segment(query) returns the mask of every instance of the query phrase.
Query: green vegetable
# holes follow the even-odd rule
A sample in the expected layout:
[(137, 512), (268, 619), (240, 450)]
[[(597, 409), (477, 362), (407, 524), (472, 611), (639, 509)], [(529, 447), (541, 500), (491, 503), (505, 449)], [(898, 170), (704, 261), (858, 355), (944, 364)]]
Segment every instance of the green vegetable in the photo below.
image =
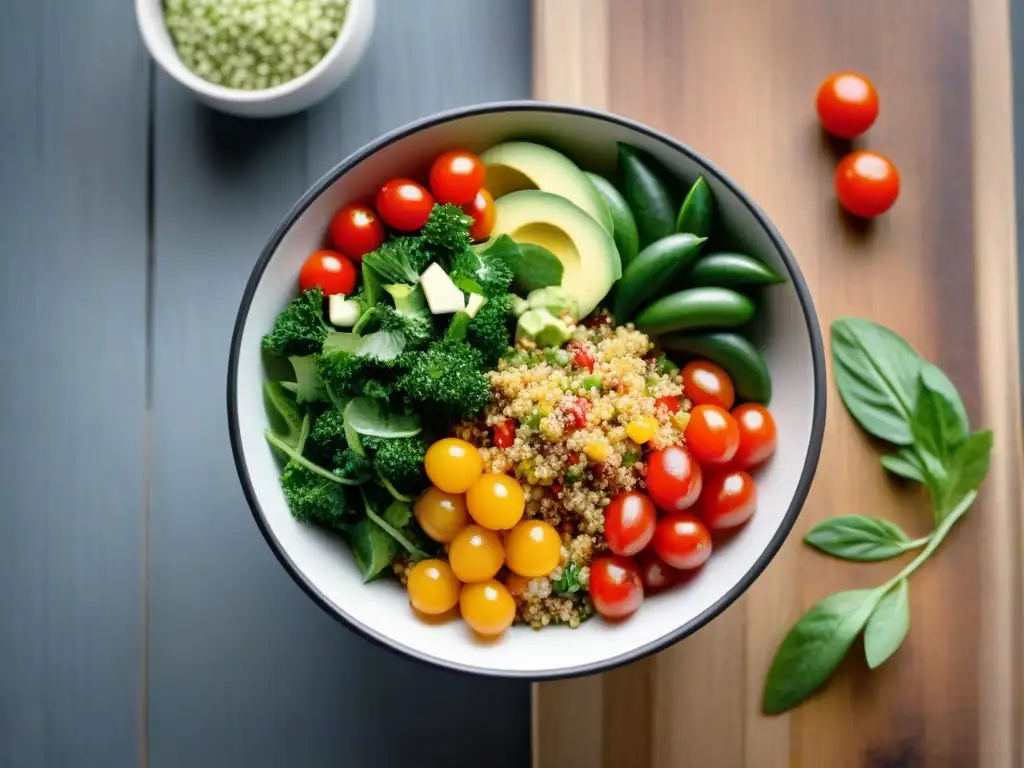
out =
[(638, 461), (642, 458), (641, 454), (627, 450), (623, 455), (622, 460), (622, 466), (628, 469), (630, 468)]
[(460, 311), (453, 315), (445, 337), (457, 340), (464, 340), (466, 336), (471, 319), (468, 313), (464, 311)]
[(422, 241), (427, 251), (446, 266), (451, 264), (458, 255), (469, 248), (471, 241), (469, 230), (474, 220), (458, 206), (451, 204), (435, 204), (421, 233)]
[[(452, 276), (457, 283), (469, 280), (475, 283), (487, 300), (468, 324), (465, 337), (469, 344), (481, 352), (485, 365), (492, 368), (503, 353), (508, 349), (511, 335), (508, 322), (509, 288), (513, 278), (513, 269), (505, 259), (497, 257), (489, 250), (483, 253), (467, 248), (455, 260), (452, 270)], [(455, 338), (459, 338), (460, 329), (456, 328)]]
[(345, 449), (348, 445), (345, 431), (344, 418), (342, 412), (332, 407), (322, 413), (313, 421), (310, 438), (315, 455), (325, 457), (332, 457)]
[(344, 420), (357, 434), (388, 438), (414, 437), (422, 430), (416, 415), (389, 413), (380, 402), (368, 397), (357, 397), (349, 402), (344, 413)]
[(582, 382), (583, 388), (587, 390), (596, 389), (600, 390), (603, 383), (603, 378), (601, 374), (595, 374), (586, 375)]
[(424, 462), (428, 444), (419, 437), (407, 437), (405, 438), (383, 439), (374, 454), (373, 463), (381, 478), (399, 489), (410, 489), (422, 487), (426, 481)]
[(748, 297), (726, 288), (710, 287), (700, 287), (681, 290), (658, 299), (637, 314), (635, 322), (638, 329), (652, 336), (675, 331), (739, 326), (749, 321), (755, 313), (755, 305)]
[(579, 483), (583, 478), (583, 468), (575, 464), (567, 469), (564, 475), (564, 479), (567, 484), (572, 484)]
[(625, 270), (618, 284), (614, 302), (613, 313), (618, 323), (624, 323), (632, 319), (635, 311), (662, 286), (670, 283), (698, 254), (704, 240), (688, 233), (669, 235), (652, 243), (643, 249)]
[(385, 521), (390, 525), (398, 529), (402, 529), (407, 527), (411, 523), (413, 516), (412, 508), (408, 504), (398, 501), (393, 501), (385, 510), (382, 516)]
[(580, 567), (575, 563), (570, 561), (563, 569), (561, 576), (552, 583), (552, 588), (555, 593), (563, 596), (573, 594), (581, 590), (582, 586), (580, 582)]
[(361, 305), (364, 311), (373, 308), (381, 301), (382, 295), (382, 288), (379, 275), (364, 260), (361, 264), (361, 293), (360, 297)]
[(368, 583), (380, 575), (392, 562), (398, 551), (397, 541), (370, 518), (366, 517), (353, 526), (350, 532), (350, 543), (356, 564), (363, 576), (363, 582)]
[(280, 479), (281, 486), (290, 511), (297, 520), (312, 523), (336, 530), (341, 529), (352, 511), (342, 486), (312, 471), (299, 462), (292, 460), (285, 464)]
[(533, 408), (527, 417), (523, 419), (523, 424), (533, 429), (539, 428), (542, 416), (540, 412), (537, 408)]
[(763, 261), (743, 254), (722, 252), (709, 254), (698, 260), (687, 275), (685, 281), (686, 286), (715, 286), (731, 288), (755, 287), (784, 282), (783, 278)]
[(417, 559), (429, 557), (428, 553), (419, 548), (405, 533), (388, 522), (377, 513), (369, 497), (364, 490), (360, 489), (363, 499), (366, 516), (391, 536), (408, 554)]
[(323, 311), (323, 295), (320, 287), (315, 287), (294, 298), (285, 310), (278, 314), (272, 331), (262, 338), (262, 348), (280, 357), (313, 355), (320, 352), (322, 344), (333, 328), (325, 321)]
[(285, 443), (294, 448), (298, 446), (302, 430), (303, 420), (295, 401), (282, 386), (280, 382), (269, 381), (264, 384), (264, 398), (272, 431)]
[(480, 352), (464, 342), (453, 339), (446, 339), (432, 343), (425, 352), (413, 354), (407, 372), (398, 379), (398, 386), (410, 402), (425, 412), (456, 419), (469, 418), (478, 413), (491, 399), (490, 382), (483, 371), (483, 360)]
[(681, 352), (707, 359), (718, 364), (728, 372), (733, 381), (736, 393), (741, 399), (769, 403), (771, 396), (771, 378), (763, 358), (747, 339), (739, 334), (727, 332), (715, 332), (695, 335), (671, 334), (659, 338), (659, 343), (665, 350)]
[(920, 358), (904, 340), (888, 329), (865, 320), (845, 318), (832, 324), (833, 364), (843, 397), (849, 411), (861, 427), (870, 434), (885, 433), (890, 442), (905, 441), (896, 453), (883, 458), (884, 465), (909, 478), (924, 481), (931, 493), (935, 528), (930, 535), (913, 543), (893, 524), (873, 518), (850, 516), (820, 523), (808, 535), (808, 542), (834, 556), (857, 560), (875, 560), (925, 544), (920, 553), (896, 575), (876, 589), (840, 593), (820, 601), (790, 630), (775, 656), (765, 686), (763, 705), (768, 714), (784, 711), (803, 701), (822, 685), (839, 663), (863, 628), (866, 662), (874, 669), (895, 653), (910, 628), (908, 578), (931, 556), (975, 500), (988, 471), (993, 438), (990, 430), (970, 432), (959, 394), (943, 373)]
[(632, 147), (621, 143), (618, 145), (619, 155), (619, 169), (622, 177), (624, 197), (635, 217), (639, 238), (639, 247), (644, 248), (674, 233), (676, 206), (655, 162)]
[(308, 471), (322, 478), (338, 484), (347, 485), (358, 485), (363, 481), (352, 480), (331, 472), (303, 456), (297, 449), (290, 446), (269, 429), (264, 432), (269, 444), (296, 464), (301, 466)]
[(295, 376), (294, 391), (297, 403), (302, 404), (313, 402), (326, 402), (328, 398), (323, 384), (317, 371), (317, 361), (315, 356), (290, 356), (288, 359), (292, 366)]
[(635, 219), (626, 200), (614, 185), (602, 176), (589, 172), (585, 173), (598, 194), (604, 201), (610, 213), (613, 224), (613, 238), (620, 256), (622, 269), (626, 268), (636, 256), (639, 250), (639, 236)]
[(675, 227), (675, 232), (687, 232), (703, 238), (709, 237), (713, 226), (714, 210), (714, 199), (709, 186), (702, 175), (691, 187), (679, 211)]
[(504, 262), (511, 270), (513, 274), (512, 284), (517, 292), (524, 293), (549, 286), (561, 285), (564, 269), (561, 261), (548, 249), (532, 243), (518, 243), (506, 234), (502, 234), (492, 242), (488, 241), (486, 249), (482, 251), (484, 256)]
[(844, 559), (863, 562), (877, 561), (891, 558), (920, 547), (927, 543), (927, 538), (912, 541), (896, 524), (881, 518), (862, 515), (848, 515), (828, 519), (814, 526), (806, 535), (804, 541), (823, 552)]
[(468, 328), (467, 339), (471, 346), (480, 351), (485, 365), (492, 369), (510, 346), (511, 333), (509, 327), (509, 314), (507, 309), (511, 295), (500, 297), (490, 298), (471, 321)]
[(373, 270), (381, 279), (384, 284), (401, 284), (414, 285), (418, 282), (419, 276), (431, 258), (421, 239), (414, 236), (401, 236), (387, 240), (375, 250), (364, 255), (362, 264)]
[(362, 450), (360, 442), (356, 433), (355, 439), (348, 442), (349, 447), (335, 454), (333, 458), (334, 467), (334, 474), (341, 478), (353, 481), (354, 484), (363, 484), (368, 482), (373, 474), (373, 463)]
[(558, 316), (566, 313), (574, 320), (580, 320), (579, 304), (576, 298), (560, 286), (551, 286), (531, 291), (525, 301), (525, 307), (520, 311), (516, 312), (517, 317), (522, 315), (526, 311), (530, 309), (545, 309)]
[[(395, 308), (382, 304), (377, 305), (374, 316), (383, 331), (399, 334), (403, 339), (402, 350), (414, 350), (422, 348), (431, 341), (434, 335), (434, 329), (431, 315), (427, 307), (421, 290), (416, 288), (404, 293), (402, 289), (408, 289), (403, 285), (392, 285), (387, 287), (395, 299)], [(365, 346), (359, 349), (358, 353), (381, 357)]]
[(572, 337), (572, 328), (561, 319), (545, 308), (528, 310), (517, 319), (516, 330), (516, 340), (528, 339), (535, 342), (539, 347), (559, 347)]
[(676, 376), (680, 371), (680, 367), (663, 354), (661, 354), (657, 359), (655, 369), (658, 374), (663, 375)]

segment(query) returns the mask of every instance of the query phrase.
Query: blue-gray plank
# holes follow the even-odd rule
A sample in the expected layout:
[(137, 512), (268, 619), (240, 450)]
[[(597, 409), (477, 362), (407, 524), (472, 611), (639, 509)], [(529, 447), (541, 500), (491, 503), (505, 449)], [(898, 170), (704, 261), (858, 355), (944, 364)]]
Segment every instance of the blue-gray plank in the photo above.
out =
[(150, 66), (126, 3), (35, 0), (0, 3), (0, 328), (0, 432), (4, 441), (0, 463), (0, 767), (136, 766), (142, 756), (144, 483), (146, 388), (147, 142)]
[(241, 121), (216, 115), (198, 106), (166, 77), (157, 79), (155, 118), (153, 481), (149, 541), (149, 754), (153, 768), (219, 766), (320, 766), (463, 765), (516, 766), (529, 764), (528, 685), (459, 676), (419, 665), (373, 646), (330, 619), (303, 594), (278, 564), (253, 523), (237, 481), (229, 449), (223, 395), (230, 330), (245, 281), (266, 237), (308, 185), (360, 144), (408, 120), (455, 104), (529, 96), (530, 0), (481, 3), (476, 0), (386, 0), (380, 3), (374, 44), (351, 81), (328, 101), (303, 115), (270, 122)]

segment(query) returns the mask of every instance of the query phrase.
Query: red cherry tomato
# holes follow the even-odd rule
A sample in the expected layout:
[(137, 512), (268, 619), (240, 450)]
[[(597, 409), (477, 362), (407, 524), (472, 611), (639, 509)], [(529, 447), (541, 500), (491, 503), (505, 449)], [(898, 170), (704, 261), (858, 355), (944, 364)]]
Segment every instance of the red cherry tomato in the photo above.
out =
[(710, 557), (712, 550), (712, 542), (710, 533), (703, 523), (695, 516), (687, 512), (673, 512), (663, 516), (658, 520), (652, 544), (655, 553), (669, 566), (679, 569), (693, 569), (701, 566)]
[(357, 270), (350, 260), (342, 254), (327, 250), (320, 250), (311, 254), (301, 268), (299, 278), (300, 290), (305, 291), (318, 285), (326, 296), (338, 294), (349, 295), (354, 291), (357, 279)]
[(462, 206), (463, 211), (474, 219), (474, 224), (469, 228), (471, 239), (476, 242), (486, 240), (490, 235), (496, 220), (496, 210), (492, 195), (485, 189), (481, 189), (470, 203)]
[(636, 565), (631, 558), (614, 555), (610, 556), (605, 555), (596, 558), (591, 562), (589, 593), (596, 609), (603, 617), (616, 619), (625, 618), (633, 613), (640, 607), (644, 596), (642, 580)]
[(663, 396), (656, 399), (654, 404), (656, 410), (660, 407), (667, 409), (668, 412), (674, 414), (679, 411), (680, 406), (678, 397), (674, 396)]
[(761, 463), (770, 457), (776, 448), (777, 434), (775, 421), (768, 409), (756, 403), (749, 403), (737, 407), (731, 412), (738, 426), (740, 437), (739, 447), (729, 466), (738, 469), (746, 469)]
[(506, 419), (493, 425), (493, 441), (495, 445), (500, 448), (508, 448), (512, 446), (515, 440), (516, 426), (516, 421), (513, 419)]
[(571, 355), (572, 362), (576, 367), (585, 368), (592, 373), (596, 361), (589, 349), (579, 342), (572, 342), (567, 345), (566, 349)]
[(406, 232), (414, 231), (423, 227), (429, 217), (434, 201), (429, 191), (421, 185), (407, 178), (395, 178), (386, 182), (377, 193), (375, 204), (380, 217), (393, 229)]
[(678, 446), (670, 446), (663, 449), (652, 451), (648, 456), (648, 465), (646, 478), (647, 492), (658, 507), (666, 511), (676, 511), (686, 509), (695, 503), (700, 494), (702, 483), (701, 467), (686, 448)]
[(430, 171), (430, 187), (438, 202), (465, 205), (472, 203), (483, 186), (485, 177), (485, 167), (479, 157), (464, 150), (456, 150), (442, 153), (434, 162)]
[(887, 158), (875, 152), (865, 150), (853, 152), (842, 159), (836, 168), (835, 181), (836, 193), (840, 204), (850, 213), (861, 218), (871, 218), (880, 215), (889, 209), (897, 199), (900, 187), (900, 179), (897, 169)]
[(341, 208), (332, 219), (329, 229), (332, 242), (339, 251), (352, 259), (359, 260), (366, 254), (374, 250), (383, 242), (385, 235), (384, 227), (374, 211), (367, 205), (352, 203)]
[(575, 429), (583, 429), (586, 425), (586, 417), (591, 405), (590, 401), (584, 397), (576, 397), (573, 403), (566, 411), (568, 421), (570, 426)]
[(637, 555), (637, 563), (646, 594), (651, 594), (668, 588), (678, 583), (682, 574), (678, 569), (674, 569), (662, 560), (652, 548), (648, 547)]
[(703, 464), (725, 464), (735, 456), (740, 444), (740, 432), (736, 420), (729, 412), (717, 405), (698, 405), (691, 410), (690, 417), (684, 432), (687, 446), (695, 458)]
[(850, 72), (840, 72), (829, 76), (821, 85), (817, 93), (816, 104), (818, 115), (823, 128), (829, 133), (842, 138), (851, 139), (863, 133), (874, 123), (879, 111), (879, 102), (877, 93), (872, 83), (861, 75)]
[(748, 521), (755, 511), (757, 502), (757, 490), (753, 478), (745, 471), (730, 471), (709, 476), (704, 483), (702, 493), (696, 509), (701, 518), (710, 530), (725, 530), (737, 527)]
[(697, 360), (689, 363), (682, 369), (684, 396), (690, 400), (694, 405), (708, 404), (717, 405), (727, 410), (731, 409), (735, 400), (735, 393), (733, 384), (727, 373), (719, 366), (708, 361)]
[(617, 555), (631, 556), (637, 554), (647, 546), (654, 534), (657, 514), (654, 505), (648, 496), (636, 491), (623, 491), (616, 495), (605, 510), (605, 539), (610, 550)]

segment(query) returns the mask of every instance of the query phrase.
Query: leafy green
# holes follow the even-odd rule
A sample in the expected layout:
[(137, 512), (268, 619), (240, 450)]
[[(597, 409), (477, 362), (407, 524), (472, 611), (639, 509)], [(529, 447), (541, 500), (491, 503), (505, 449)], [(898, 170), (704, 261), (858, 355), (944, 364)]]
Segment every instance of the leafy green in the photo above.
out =
[[(371, 459), (354, 448), (351, 442), (349, 446), (336, 453), (332, 459), (335, 466), (334, 473), (338, 477), (358, 482), (360, 484), (368, 482), (373, 475), (373, 463)], [(358, 441), (354, 444), (358, 446)]]
[(344, 421), (343, 414), (335, 408), (330, 408), (318, 415), (312, 424), (310, 435), (311, 447), (317, 457), (331, 457), (346, 449), (347, 441), (344, 429)]
[(563, 263), (549, 250), (539, 245), (528, 243), (517, 243), (510, 236), (502, 234), (483, 251), (483, 255), (503, 261), (513, 272), (513, 285), (516, 291), (524, 294), (536, 289), (561, 284), (564, 271)]
[(316, 356), (290, 356), (289, 359), (296, 377), (296, 386), (295, 391), (296, 399), (299, 404), (314, 402), (326, 402), (328, 399), (326, 391), (318, 372)]
[(575, 563), (570, 561), (563, 569), (561, 576), (552, 583), (552, 588), (555, 593), (563, 596), (575, 593), (582, 589), (580, 581), (580, 567)]
[(891, 558), (922, 545), (924, 541), (912, 541), (896, 524), (881, 518), (862, 515), (847, 515), (828, 519), (814, 526), (805, 537), (805, 542), (825, 553), (843, 559), (864, 562), (877, 561)]
[(356, 432), (362, 435), (393, 438), (413, 437), (422, 430), (416, 415), (390, 413), (380, 402), (368, 397), (357, 397), (350, 401), (346, 408), (344, 415), (345, 422)]
[(416, 284), (421, 273), (429, 261), (429, 253), (424, 249), (422, 239), (414, 236), (400, 236), (385, 241), (376, 250), (364, 255), (362, 263), (374, 271), (384, 284)]
[(398, 529), (404, 529), (411, 523), (413, 515), (411, 507), (407, 504), (399, 501), (394, 501), (385, 509), (382, 518), (390, 525)]
[(909, 631), (910, 625), (909, 596), (909, 585), (907, 579), (903, 578), (898, 581), (883, 597), (867, 622), (864, 633), (864, 642), (866, 659), (869, 667), (873, 669), (878, 667), (898, 649)]
[(309, 469), (306, 465), (293, 459), (286, 463), (280, 478), (281, 486), (290, 511), (297, 520), (313, 523), (334, 529), (342, 528), (351, 510), (342, 486)]
[(281, 357), (314, 355), (319, 352), (326, 337), (333, 330), (324, 319), (323, 308), (323, 295), (320, 287), (315, 287), (294, 298), (285, 310), (278, 314), (272, 331), (263, 337), (262, 344), (264, 349)]
[(973, 433), (958, 447), (949, 460), (947, 485), (941, 502), (936, 505), (938, 512), (936, 519), (940, 523), (963, 505), (964, 501), (980, 487), (988, 473), (993, 442), (993, 434), (989, 429)]
[(264, 384), (264, 398), (272, 431), (285, 443), (294, 448), (298, 445), (302, 429), (303, 419), (295, 401), (278, 381), (269, 381)]
[(893, 453), (882, 456), (881, 461), (884, 468), (890, 472), (906, 479), (921, 483), (925, 483), (924, 467), (914, 450), (909, 446), (901, 446)]
[(378, 577), (392, 562), (398, 551), (397, 541), (370, 518), (366, 517), (359, 521), (350, 531), (350, 541), (356, 564), (363, 576), (363, 582), (367, 583)]
[(510, 295), (489, 298), (469, 324), (466, 338), (469, 344), (480, 351), (484, 365), (490, 368), (494, 367), (499, 359), (510, 347), (512, 333), (509, 321), (508, 304)]
[[(466, 292), (476, 292), (488, 297), (508, 294), (514, 275), (513, 269), (506, 260), (492, 252), (497, 245), (481, 253), (473, 249), (465, 249), (455, 258), (450, 275), (453, 281), (468, 281), (480, 290)], [(502, 235), (498, 240), (504, 239), (516, 245), (507, 235)]]
[(385, 520), (375, 509), (371, 501), (365, 492), (362, 492), (366, 516), (379, 526), (386, 532), (412, 557), (418, 559), (429, 557), (429, 554), (421, 549), (403, 532)]
[(468, 248), (471, 242), (469, 230), (474, 221), (459, 206), (451, 204), (434, 204), (428, 219), (421, 232), (422, 240), (428, 252), (435, 258), (439, 259), (446, 264), (450, 264), (457, 256)]
[(374, 466), (381, 477), (400, 489), (420, 488), (426, 481), (424, 463), (428, 444), (418, 436), (380, 440), (380, 445), (376, 450), (373, 458)]
[(363, 481), (351, 479), (337, 474), (326, 469), (305, 457), (294, 448), (286, 444), (269, 429), (264, 433), (267, 439), (273, 447), (286, 456), (293, 462), (303, 467), (310, 472), (334, 483), (348, 485), (359, 485)]
[(470, 418), (479, 412), (492, 399), (489, 381), (483, 370), (483, 358), (479, 351), (464, 342), (454, 339), (443, 339), (430, 345), (425, 352), (415, 354), (409, 362), (409, 371), (399, 378), (398, 387), (412, 403), (429, 413), (434, 410), (443, 417), (459, 419)]

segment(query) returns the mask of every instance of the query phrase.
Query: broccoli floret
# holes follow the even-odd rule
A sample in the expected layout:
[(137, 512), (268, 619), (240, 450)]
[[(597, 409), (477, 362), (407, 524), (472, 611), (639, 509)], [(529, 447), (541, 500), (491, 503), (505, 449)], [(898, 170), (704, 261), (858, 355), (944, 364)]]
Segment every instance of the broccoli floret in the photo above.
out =
[(418, 487), (425, 483), (424, 462), (428, 444), (418, 437), (402, 438), (382, 439), (375, 451), (373, 462), (376, 470), (396, 487), (406, 489)]
[(397, 374), (401, 369), (397, 360), (385, 363), (371, 357), (356, 355), (339, 350), (320, 356), (318, 360), (318, 368), (321, 379), (335, 398), (348, 398), (363, 395), (378, 398), (385, 398), (394, 393), (394, 387)]
[(410, 369), (398, 379), (398, 386), (408, 399), (422, 406), (428, 411), (435, 408), (443, 416), (454, 418), (469, 418), (481, 410), (491, 399), (489, 382), (483, 371), (483, 360), (480, 352), (465, 342), (449, 338), (432, 343), (424, 352), (403, 356), (403, 361)]
[(343, 486), (322, 477), (293, 460), (285, 465), (280, 478), (281, 485), (290, 510), (296, 519), (336, 529), (344, 527), (347, 515), (350, 509)]
[(455, 204), (435, 204), (422, 231), (422, 239), (428, 251), (435, 257), (443, 260), (450, 264), (457, 256), (468, 248), (471, 242), (469, 230), (474, 220)]
[(467, 341), (481, 352), (485, 365), (493, 368), (509, 348), (510, 337), (508, 307), (509, 295), (502, 296), (489, 299), (471, 321), (468, 327)]
[(403, 284), (414, 285), (418, 282), (419, 276), (430, 260), (430, 255), (426, 250), (421, 238), (413, 236), (401, 236), (385, 241), (374, 251), (363, 256), (363, 264), (371, 268), (380, 278), (383, 284)]
[(313, 423), (310, 433), (310, 450), (318, 458), (329, 458), (342, 451), (346, 448), (347, 444), (344, 428), (344, 419), (342, 414), (337, 408), (330, 408), (319, 415)]
[(323, 343), (327, 336), (333, 329), (325, 322), (323, 314), (323, 295), (320, 287), (314, 287), (296, 297), (276, 318), (273, 330), (264, 336), (262, 343), (265, 349), (281, 357), (310, 355), (320, 352)]
[[(423, 348), (434, 337), (434, 329), (431, 315), (424, 302), (419, 309), (405, 297), (395, 296), (396, 307), (392, 307), (382, 304), (378, 306), (375, 312), (382, 330), (401, 333), (406, 341), (406, 349), (410, 350)], [(412, 296), (419, 296), (422, 302), (422, 292), (417, 289), (412, 292)], [(389, 286), (389, 288), (400, 288), (405, 286)]]
[(371, 458), (360, 454), (350, 448), (345, 448), (334, 455), (335, 472), (338, 476), (346, 479), (360, 481), (366, 479), (372, 473), (373, 465)]

